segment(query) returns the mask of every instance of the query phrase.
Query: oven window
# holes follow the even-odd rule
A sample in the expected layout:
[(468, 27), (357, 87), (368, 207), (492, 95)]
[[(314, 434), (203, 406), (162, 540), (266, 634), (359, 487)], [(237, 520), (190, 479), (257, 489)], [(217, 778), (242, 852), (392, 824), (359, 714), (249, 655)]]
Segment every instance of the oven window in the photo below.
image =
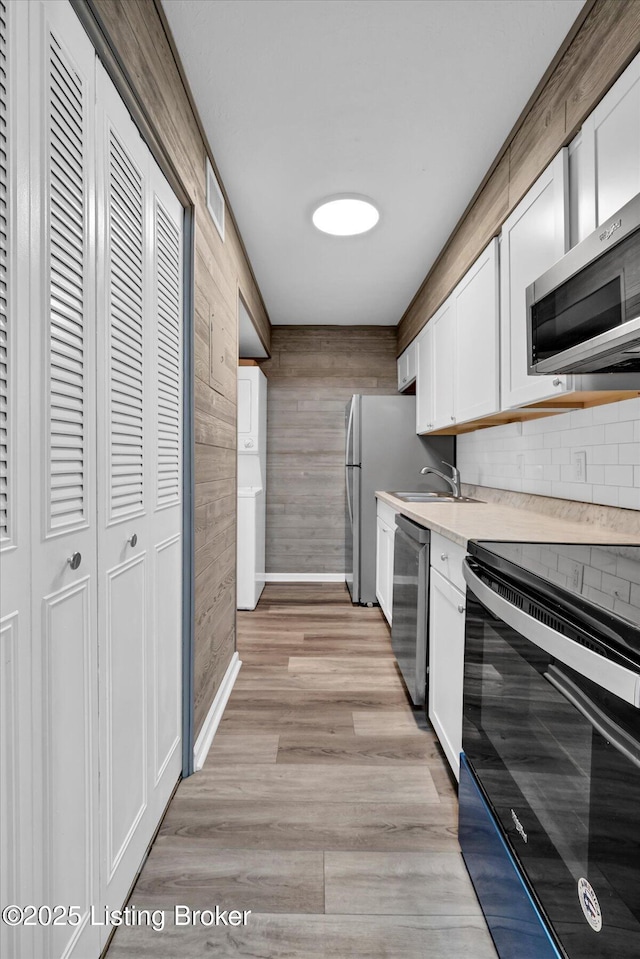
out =
[[(600, 689), (551, 657), (493, 616), (469, 592), (467, 606), (463, 749), (488, 798), (505, 834), (557, 936), (570, 957), (637, 959), (640, 951), (640, 712)], [(602, 927), (597, 933), (586, 918), (577, 890), (582, 879), (594, 889), (601, 912)]]
[(564, 351), (617, 327), (640, 313), (640, 273), (638, 265), (640, 246), (640, 231), (637, 231), (604, 254), (595, 262), (533, 305), (531, 311), (532, 361), (537, 362)]

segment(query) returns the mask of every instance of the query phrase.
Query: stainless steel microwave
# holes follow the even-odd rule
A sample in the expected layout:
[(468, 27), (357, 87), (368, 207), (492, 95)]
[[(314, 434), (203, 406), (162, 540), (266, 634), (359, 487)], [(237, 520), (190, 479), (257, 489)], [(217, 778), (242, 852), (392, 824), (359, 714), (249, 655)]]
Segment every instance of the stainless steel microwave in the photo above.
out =
[(527, 288), (528, 344), (529, 372), (533, 374), (568, 373), (640, 373), (640, 193)]

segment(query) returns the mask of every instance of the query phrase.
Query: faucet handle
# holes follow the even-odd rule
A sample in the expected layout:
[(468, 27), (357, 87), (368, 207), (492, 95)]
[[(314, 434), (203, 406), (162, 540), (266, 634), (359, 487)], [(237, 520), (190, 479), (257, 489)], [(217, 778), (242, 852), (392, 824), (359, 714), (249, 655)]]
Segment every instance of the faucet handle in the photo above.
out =
[(447, 462), (443, 460), (442, 464), (448, 467), (452, 470), (453, 473), (455, 473), (457, 469), (454, 465)]

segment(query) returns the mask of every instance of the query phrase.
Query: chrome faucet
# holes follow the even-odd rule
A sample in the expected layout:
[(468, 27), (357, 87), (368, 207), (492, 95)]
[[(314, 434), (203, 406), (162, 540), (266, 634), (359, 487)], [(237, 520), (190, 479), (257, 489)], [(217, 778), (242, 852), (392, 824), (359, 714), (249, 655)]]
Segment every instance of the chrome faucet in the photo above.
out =
[(454, 466), (442, 460), (443, 465), (448, 466), (452, 471), (452, 475), (448, 476), (439, 470), (433, 467), (427, 466), (420, 470), (422, 475), (432, 473), (438, 476), (449, 484), (454, 498), (461, 498), (460, 481), (460, 471)]

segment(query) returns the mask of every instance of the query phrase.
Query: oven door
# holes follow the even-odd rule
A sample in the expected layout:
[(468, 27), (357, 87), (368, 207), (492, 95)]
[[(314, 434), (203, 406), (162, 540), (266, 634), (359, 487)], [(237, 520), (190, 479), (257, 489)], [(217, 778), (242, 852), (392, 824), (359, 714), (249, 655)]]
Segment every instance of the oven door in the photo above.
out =
[(636, 959), (640, 954), (640, 717), (637, 674), (604, 653), (600, 643), (586, 636), (582, 646), (576, 629), (550, 617), (547, 625), (522, 610), (529, 608), (512, 584), (502, 583), (499, 595), (478, 572), (481, 567), (467, 558), (465, 573), (467, 584), (463, 750), (534, 897), (564, 953), (571, 959)]

